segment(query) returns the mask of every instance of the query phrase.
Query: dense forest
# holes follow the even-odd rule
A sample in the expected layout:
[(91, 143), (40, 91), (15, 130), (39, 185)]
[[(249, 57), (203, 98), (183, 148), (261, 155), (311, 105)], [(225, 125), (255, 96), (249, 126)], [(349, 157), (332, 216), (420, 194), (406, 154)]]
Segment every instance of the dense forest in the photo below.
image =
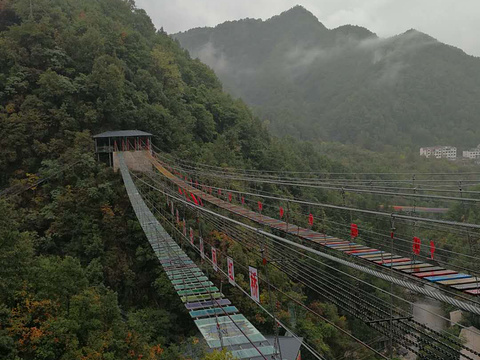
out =
[[(156, 31), (147, 15), (130, 1), (114, 0), (28, 1), (0, 1), (0, 134), (0, 183), (2, 187), (30, 185), (40, 178), (49, 180), (16, 196), (6, 196), (0, 199), (1, 292), (0, 297), (0, 358), (5, 359), (176, 359), (190, 357), (195, 341), (195, 327), (159, 266), (135, 219), (118, 175), (94, 160), (91, 135), (104, 130), (137, 128), (155, 133), (155, 143), (163, 150), (217, 164), (226, 164), (241, 167), (328, 168), (332, 166), (326, 158), (312, 151), (308, 144), (281, 145), (280, 141), (272, 138), (243, 103), (225, 94), (213, 72), (197, 60), (193, 60), (165, 33)], [(289, 154), (272, 164), (271, 159), (278, 149)]]
[[(276, 139), (243, 102), (228, 95), (211, 69), (194, 59), (163, 31), (156, 31), (148, 16), (130, 0), (0, 0), (0, 188), (23, 186), (28, 190), (0, 197), (0, 359), (176, 359), (202, 357), (204, 348), (198, 341), (196, 329), (159, 265), (135, 218), (119, 176), (106, 166), (95, 161), (91, 136), (104, 130), (139, 129), (154, 133), (154, 143), (163, 151), (212, 165), (254, 169), (338, 172), (362, 168), (368, 171), (403, 169), (454, 171), (462, 167), (445, 161), (435, 162), (398, 156), (389, 159), (365, 150), (360, 162), (352, 156), (357, 153), (354, 148), (315, 144), (288, 138)], [(337, 330), (313, 317), (304, 314), (298, 318), (298, 331), (324, 353), (337, 357), (358, 348), (348, 339), (339, 337)], [(361, 325), (349, 320), (334, 306), (303, 295), (301, 290), (285, 279), (285, 291), (292, 291), (338, 325), (367, 339), (373, 335)], [(266, 329), (268, 324), (251, 302), (233, 291), (228, 297), (261, 328)], [(208, 236), (222, 240), (225, 236), (213, 232)], [(39, 179), (47, 179), (39, 185), (31, 187)], [(355, 350), (358, 357), (366, 355), (360, 350)], [(281, 281), (283, 274), (274, 273)]]
[(253, 19), (226, 22), (213, 28), (198, 28), (173, 35), (190, 53), (212, 67), (230, 93), (244, 99), (267, 123), (277, 135), (292, 135), (298, 138), (340, 142), (377, 150), (406, 149), (417, 152), (419, 147), (446, 144), (465, 149), (480, 144), (479, 122), (480, 118), (480, 59), (466, 54), (461, 50), (441, 43), (426, 34), (411, 30), (397, 36), (382, 39), (363, 27), (348, 25), (329, 30), (316, 17), (303, 7), (298, 6), (265, 21)]

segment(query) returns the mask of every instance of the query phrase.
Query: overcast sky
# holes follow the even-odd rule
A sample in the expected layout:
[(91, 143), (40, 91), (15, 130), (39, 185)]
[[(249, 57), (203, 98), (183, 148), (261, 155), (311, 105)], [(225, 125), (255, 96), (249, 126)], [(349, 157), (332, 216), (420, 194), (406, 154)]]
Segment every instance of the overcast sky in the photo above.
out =
[(303, 6), (310, 11), (328, 28), (334, 28), (346, 24), (351, 24), (363, 26), (383, 37), (391, 36), (413, 28), (426, 33), (445, 43), (459, 47), (471, 55), (480, 56), (480, 0), (136, 0), (137, 6), (146, 10), (158, 28), (162, 27), (169, 33), (184, 31), (194, 27), (214, 26), (225, 21), (246, 18), (246, 17), (267, 19), (298, 4)]

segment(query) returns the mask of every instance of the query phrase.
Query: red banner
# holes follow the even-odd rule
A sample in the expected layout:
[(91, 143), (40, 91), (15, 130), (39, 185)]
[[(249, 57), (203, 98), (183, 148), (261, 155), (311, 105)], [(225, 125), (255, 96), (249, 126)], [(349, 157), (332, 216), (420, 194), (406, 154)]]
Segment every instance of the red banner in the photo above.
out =
[(310, 212), (309, 217), (309, 223), (311, 227), (313, 224), (314, 218), (312, 214)]
[(258, 210), (261, 212), (263, 208), (263, 204), (259, 201), (258, 202)]
[(283, 207), (280, 207), (279, 212), (280, 218), (283, 218), (284, 212), (284, 211)]

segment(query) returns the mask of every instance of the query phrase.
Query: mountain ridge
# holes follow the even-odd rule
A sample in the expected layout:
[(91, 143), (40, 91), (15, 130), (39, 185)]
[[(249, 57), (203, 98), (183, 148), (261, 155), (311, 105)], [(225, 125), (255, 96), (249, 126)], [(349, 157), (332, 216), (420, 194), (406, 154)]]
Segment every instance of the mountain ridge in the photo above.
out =
[(377, 150), (392, 146), (415, 149), (426, 144), (447, 143), (460, 147), (476, 146), (480, 141), (480, 131), (477, 125), (480, 120), (480, 106), (476, 100), (480, 95), (480, 59), (467, 54), (461, 49), (440, 42), (429, 35), (414, 29), (383, 39), (364, 27), (349, 24), (328, 30), (310, 11), (298, 6), (266, 20), (242, 20), (232, 21), (199, 31), (194, 29), (172, 35), (193, 57), (197, 57), (212, 68), (232, 95), (243, 98), (269, 125), (276, 135), (293, 135), (302, 139), (351, 143)]

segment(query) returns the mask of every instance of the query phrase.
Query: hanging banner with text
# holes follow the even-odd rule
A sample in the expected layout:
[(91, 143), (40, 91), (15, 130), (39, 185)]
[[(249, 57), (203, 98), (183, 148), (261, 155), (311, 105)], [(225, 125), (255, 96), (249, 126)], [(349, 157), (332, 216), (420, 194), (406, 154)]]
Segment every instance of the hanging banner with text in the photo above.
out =
[(250, 266), (249, 267), (249, 274), (250, 284), (251, 294), (251, 298), (257, 302), (260, 303), (259, 283), (258, 278), (258, 274), (257, 269)]
[(234, 267), (233, 259), (227, 256), (228, 277), (229, 282), (231, 285), (235, 285)]

